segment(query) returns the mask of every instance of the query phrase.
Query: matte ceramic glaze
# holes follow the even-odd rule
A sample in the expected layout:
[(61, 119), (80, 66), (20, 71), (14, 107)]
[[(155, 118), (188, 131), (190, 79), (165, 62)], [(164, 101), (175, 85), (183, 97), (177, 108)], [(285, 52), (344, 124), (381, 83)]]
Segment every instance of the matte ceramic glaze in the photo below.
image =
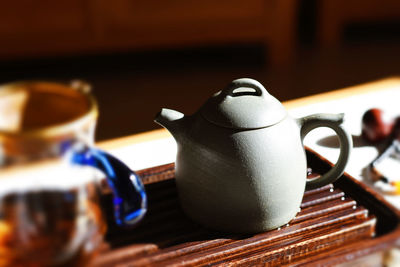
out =
[[(179, 112), (163, 108), (154, 120), (168, 129), (176, 140), (178, 148), (176, 163), (176, 181), (183, 209), (194, 220), (208, 227), (222, 231), (246, 233), (258, 232), (276, 228), (286, 224), (293, 218), (299, 210), (305, 187), (314, 188), (332, 182), (342, 174), (350, 152), (351, 140), (349, 136), (340, 125), (344, 115), (318, 114), (295, 120), (288, 115), (281, 104), (274, 98), (256, 81), (249, 79), (240, 79), (232, 82), (227, 88), (213, 96), (198, 112), (191, 116), (185, 116)], [(341, 151), (337, 165), (329, 172), (320, 178), (306, 182), (306, 158), (302, 140), (309, 131), (321, 126), (331, 127), (338, 134), (341, 145)], [(231, 94), (240, 87), (240, 94)], [(247, 110), (257, 114), (252, 115), (246, 114)], [(264, 108), (263, 104), (273, 106)], [(254, 121), (245, 123), (253, 117)]]

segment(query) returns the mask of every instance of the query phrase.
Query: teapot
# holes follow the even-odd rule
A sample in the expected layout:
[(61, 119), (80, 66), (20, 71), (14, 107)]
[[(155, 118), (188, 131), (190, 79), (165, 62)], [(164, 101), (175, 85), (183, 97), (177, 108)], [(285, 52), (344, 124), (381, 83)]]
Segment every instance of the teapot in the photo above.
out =
[[(242, 78), (233, 81), (224, 89), (213, 95), (197, 112), (190, 116), (186, 116), (180, 112), (164, 108), (156, 115), (155, 122), (166, 128), (177, 142), (176, 173), (176, 182), (181, 205), (185, 213), (195, 221), (209, 228), (221, 231), (241, 233), (254, 233), (274, 229), (286, 224), (298, 213), (305, 189), (314, 189), (333, 182), (342, 175), (350, 155), (352, 139), (342, 126), (344, 114), (316, 114), (296, 119), (289, 116), (283, 105), (264, 88), (257, 80)], [(330, 171), (315, 179), (307, 179), (307, 164), (303, 140), (306, 134), (317, 127), (330, 127), (338, 135), (340, 143), (340, 153), (337, 162)]]

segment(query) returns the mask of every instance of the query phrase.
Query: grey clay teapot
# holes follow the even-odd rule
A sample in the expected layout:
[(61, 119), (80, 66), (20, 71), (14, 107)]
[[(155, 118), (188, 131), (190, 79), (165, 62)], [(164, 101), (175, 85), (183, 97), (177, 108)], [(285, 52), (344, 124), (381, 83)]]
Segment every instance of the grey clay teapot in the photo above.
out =
[[(176, 161), (176, 182), (182, 207), (187, 215), (196, 221), (210, 228), (229, 232), (252, 233), (273, 229), (286, 224), (293, 218), (299, 210), (305, 188), (312, 189), (331, 183), (341, 176), (348, 160), (352, 143), (351, 138), (342, 127), (343, 114), (317, 114), (298, 119), (290, 117), (280, 102), (268, 93), (260, 83), (251, 79), (244, 78), (233, 81), (228, 87), (212, 96), (193, 116), (187, 116), (174, 110), (164, 109), (156, 116), (155, 121), (170, 131), (177, 143), (178, 149)], [(336, 165), (327, 173), (313, 180), (306, 180), (307, 167), (305, 151), (301, 141), (308, 132), (317, 127), (330, 127), (337, 133), (340, 141), (340, 154)]]

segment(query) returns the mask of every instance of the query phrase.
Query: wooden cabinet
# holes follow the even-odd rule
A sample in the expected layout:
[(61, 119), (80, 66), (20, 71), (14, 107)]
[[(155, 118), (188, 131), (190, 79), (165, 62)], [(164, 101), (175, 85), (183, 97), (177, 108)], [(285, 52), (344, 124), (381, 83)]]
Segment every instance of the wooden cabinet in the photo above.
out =
[(280, 64), (287, 62), (292, 55), (295, 42), (295, 23), (297, 0), (222, 0), (218, 1), (208, 0), (167, 0), (163, 1), (149, 0), (117, 0), (113, 1), (101, 0), (60, 0), (56, 1), (44, 0), (40, 1), (28, 0), (10, 1), (3, 4), (0, 19), (0, 40), (2, 44), (0, 52), (0, 59), (21, 57), (50, 56), (71, 53), (95, 53), (107, 51), (130, 51), (144, 49), (160, 49), (172, 47), (194, 46), (237, 43), (257, 42), (266, 44), (271, 58), (275, 63)]
[(252, 41), (257, 38), (261, 40), (266, 35), (262, 25), (265, 25), (264, 18), (264, 0), (250, 0), (245, 3), (239, 0), (226, 1), (198, 0), (190, 0), (186, 1), (178, 0), (157, 1), (153, 0), (146, 1), (136, 0), (116, 0), (111, 8), (107, 6), (108, 1), (103, 1), (102, 6), (99, 10), (100, 18), (98, 22), (102, 36), (107, 40), (103, 42), (112, 42), (127, 46), (144, 47), (163, 47), (210, 44), (219, 43), (227, 43), (237, 41), (245, 42)]
[(362, 1), (354, 0), (319, 0), (317, 4), (317, 11), (318, 15), (317, 24), (317, 36), (320, 43), (326, 47), (335, 46), (339, 44), (342, 37), (343, 31), (346, 25), (353, 23), (378, 22), (383, 21), (400, 20), (400, 1), (396, 0), (366, 0)]
[(263, 16), (264, 4), (264, 0), (250, 0), (245, 4), (240, 0), (221, 0), (217, 1), (211, 0), (165, 0), (167, 1), (151, 0), (146, 1), (140, 0), (116, 0), (112, 6), (107, 7), (108, 1), (103, 1), (103, 6), (108, 8), (103, 10), (106, 14), (105, 21), (109, 26), (113, 26), (120, 29), (128, 29), (139, 28), (145, 26), (158, 28), (162, 26), (186, 27), (190, 24), (202, 24), (206, 23), (211, 24), (217, 22), (244, 20), (251, 18), (259, 19)]
[(37, 1), (31, 0), (22, 0), (18, 1), (2, 1), (0, 12), (0, 58), (10, 58), (40, 55), (50, 55), (58, 51), (68, 51), (78, 47), (76, 43), (83, 39), (90, 33), (90, 29), (87, 16), (86, 3), (78, 0), (56, 0), (58, 1), (46, 0)]
[(103, 14), (102, 25), (106, 35), (123, 36), (126, 38), (126, 34), (134, 34), (135, 39), (143, 40), (148, 38), (153, 39), (158, 39), (163, 43), (168, 43), (177, 38), (176, 42), (180, 42), (191, 41), (188, 39), (208, 41), (204, 36), (214, 36), (214, 38), (226, 35), (226, 32), (219, 30), (233, 31), (234, 25), (236, 26), (236, 35), (245, 35), (239, 31), (246, 26), (248, 31), (254, 31), (249, 26), (260, 29), (261, 28), (255, 24), (262, 23), (263, 18), (264, 4), (264, 0), (250, 0), (244, 5), (242, 0), (234, 0), (230, 1), (224, 0), (220, 1), (204, 0), (191, 0), (185, 1), (179, 0), (159, 1), (151, 0), (147, 1), (133, 0), (117, 0), (113, 6), (109, 8), (104, 7), (102, 10)]
[(20, 0), (18, 1), (2, 1), (0, 15), (1, 18), (0, 31), (2, 38), (14, 38), (12, 37), (22, 38), (26, 35), (60, 34), (73, 34), (84, 30), (85, 26), (86, 15), (85, 14), (84, 3), (78, 0), (60, 0), (56, 1), (48, 0), (35, 1), (31, 0)]

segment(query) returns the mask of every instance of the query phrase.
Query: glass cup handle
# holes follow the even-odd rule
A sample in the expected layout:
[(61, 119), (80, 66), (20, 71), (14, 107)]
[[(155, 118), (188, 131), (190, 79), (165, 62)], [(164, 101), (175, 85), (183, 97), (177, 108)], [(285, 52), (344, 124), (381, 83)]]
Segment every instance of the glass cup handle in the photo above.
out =
[(92, 147), (82, 146), (84, 147), (75, 148), (71, 154), (70, 161), (74, 164), (76, 164), (95, 167), (105, 173), (109, 185), (113, 193), (113, 197), (114, 215), (116, 224), (120, 226), (130, 226), (134, 225), (142, 219), (147, 210), (147, 198), (144, 187), (138, 175), (118, 159), (115, 157), (101, 150)]

